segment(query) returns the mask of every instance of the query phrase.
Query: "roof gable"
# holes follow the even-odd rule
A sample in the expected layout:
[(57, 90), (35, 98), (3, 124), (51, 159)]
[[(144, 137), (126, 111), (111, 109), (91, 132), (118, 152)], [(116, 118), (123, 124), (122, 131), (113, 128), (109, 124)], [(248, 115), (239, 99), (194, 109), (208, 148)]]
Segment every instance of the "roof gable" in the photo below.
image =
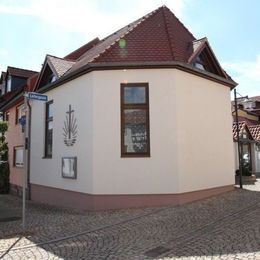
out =
[[(239, 137), (243, 137), (242, 136), (245, 131), (251, 141), (252, 140), (254, 139), (250, 131), (248, 126), (247, 126), (246, 122), (240, 122), (238, 123)], [(236, 142), (237, 140), (237, 124), (235, 123), (233, 123), (233, 127), (232, 130), (233, 134), (233, 138)]]
[(205, 70), (212, 73), (225, 78), (229, 78), (228, 76), (222, 68), (209, 44), (209, 43), (206, 37), (201, 39), (193, 41), (193, 52), (191, 56), (189, 58), (188, 62), (194, 66), (194, 67)]
[(55, 81), (57, 79), (63, 76), (72, 66), (72, 65), (76, 63), (73, 61), (64, 59), (50, 55), (46, 55), (46, 57), (41, 71), (36, 84), (35, 89), (39, 89), (44, 86)]
[(15, 76), (25, 78), (30, 78), (28, 77), (32, 76), (38, 72), (35, 71), (24, 69), (13, 67), (8, 66), (7, 69), (7, 73), (5, 74), (8, 74), (12, 76)]

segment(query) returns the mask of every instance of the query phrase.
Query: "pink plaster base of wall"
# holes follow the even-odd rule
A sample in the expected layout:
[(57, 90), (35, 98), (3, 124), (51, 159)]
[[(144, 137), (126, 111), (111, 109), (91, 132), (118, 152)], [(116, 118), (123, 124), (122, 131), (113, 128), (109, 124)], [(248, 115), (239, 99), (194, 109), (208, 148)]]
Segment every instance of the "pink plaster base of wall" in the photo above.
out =
[(31, 184), (31, 196), (32, 200), (52, 205), (70, 208), (74, 208), (82, 210), (99, 210), (116, 209), (140, 207), (158, 206), (173, 205), (178, 205), (193, 201), (203, 199), (212, 196), (216, 195), (233, 190), (234, 186), (232, 185), (197, 191), (179, 194), (149, 194), (141, 195), (143, 194), (131, 195), (94, 195), (60, 189), (44, 186), (33, 184)]

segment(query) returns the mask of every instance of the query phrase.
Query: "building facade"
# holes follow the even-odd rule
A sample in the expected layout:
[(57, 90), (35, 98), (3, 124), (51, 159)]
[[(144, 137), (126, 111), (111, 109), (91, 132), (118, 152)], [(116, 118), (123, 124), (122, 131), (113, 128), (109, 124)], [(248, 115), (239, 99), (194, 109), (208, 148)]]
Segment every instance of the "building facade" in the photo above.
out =
[[(232, 128), (232, 120), (230, 116), (230, 90), (237, 85), (221, 67), (206, 38), (197, 40), (170, 11), (167, 7), (163, 6), (102, 40), (96, 39), (63, 58), (47, 55), (34, 90), (48, 96), (48, 102), (32, 102), (31, 150), (30, 171), (31, 196), (33, 200), (67, 207), (74, 207), (90, 210), (159, 205), (178, 204), (206, 197), (233, 189), (235, 172), (233, 151)], [(212, 97), (215, 101), (222, 106), (212, 106)]]
[(6, 73), (1, 74), (8, 75), (9, 83), (3, 77), (2, 86), (2, 94), (0, 98), (0, 109), (3, 115), (3, 119), (8, 122), (8, 130), (6, 134), (6, 140), (8, 144), (8, 156), (10, 171), (10, 193), (20, 196), (22, 195), (22, 187), (24, 175), (24, 167), (23, 169), (24, 157), (23, 155), (24, 151), (24, 129), (20, 123), (20, 119), (25, 116), (24, 101), (23, 95), (25, 91), (31, 90), (35, 83), (37, 76), (37, 72), (18, 68), (8, 67)]

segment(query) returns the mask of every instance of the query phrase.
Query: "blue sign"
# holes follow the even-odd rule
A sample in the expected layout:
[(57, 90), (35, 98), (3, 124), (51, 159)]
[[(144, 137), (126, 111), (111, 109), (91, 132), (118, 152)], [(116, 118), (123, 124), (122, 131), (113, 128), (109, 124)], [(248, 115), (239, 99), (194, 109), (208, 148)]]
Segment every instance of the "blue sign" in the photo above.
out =
[(26, 116), (24, 115), (20, 117), (22, 118), (19, 119), (19, 122), (23, 127), (26, 123)]
[(21, 118), (19, 120), (19, 122), (22, 127), (22, 132), (26, 131), (25, 130), (26, 120), (26, 116), (25, 115), (21, 116)]
[(32, 92), (28, 92), (26, 95), (27, 98), (29, 99), (41, 101), (47, 101), (48, 99), (47, 95), (43, 95), (38, 93)]

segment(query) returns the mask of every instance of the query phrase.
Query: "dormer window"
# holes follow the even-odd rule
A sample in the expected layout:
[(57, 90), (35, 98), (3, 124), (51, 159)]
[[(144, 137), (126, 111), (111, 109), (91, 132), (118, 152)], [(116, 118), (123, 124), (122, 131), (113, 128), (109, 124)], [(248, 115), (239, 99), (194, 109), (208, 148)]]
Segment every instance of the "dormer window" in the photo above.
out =
[(39, 88), (43, 87), (51, 83), (55, 82), (58, 78), (54, 73), (50, 67), (48, 63), (45, 66), (44, 70), (43, 68), (43, 73), (40, 79), (38, 87)]
[(8, 76), (7, 83), (7, 91), (5, 92), (10, 92), (11, 90), (11, 78), (12, 77)]
[(221, 77), (227, 78), (227, 76), (221, 67), (215, 56), (208, 43), (207, 40), (203, 39), (199, 42), (194, 40), (194, 54), (191, 56), (190, 61), (192, 65), (194, 68), (209, 72), (213, 74), (217, 75)]
[(206, 70), (204, 66), (204, 64), (200, 57), (197, 57), (195, 62), (194, 63), (194, 67), (195, 67), (202, 70)]
[(197, 68), (203, 70), (205, 70), (204, 65), (200, 63), (197, 62), (193, 65)]
[(52, 75), (50, 82), (51, 83), (52, 83), (57, 80), (57, 77), (54, 75)]

